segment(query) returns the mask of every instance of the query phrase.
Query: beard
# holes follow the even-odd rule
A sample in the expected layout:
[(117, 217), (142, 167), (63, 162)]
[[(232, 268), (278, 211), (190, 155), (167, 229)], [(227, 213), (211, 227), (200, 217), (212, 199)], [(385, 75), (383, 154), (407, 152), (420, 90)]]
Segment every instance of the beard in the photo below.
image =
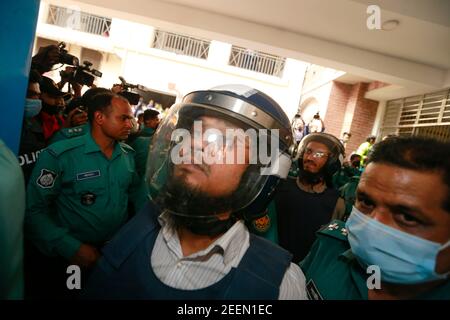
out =
[(232, 214), (227, 220), (219, 220), (216, 215), (232, 211), (235, 197), (234, 193), (221, 197), (213, 197), (202, 191), (186, 183), (184, 175), (177, 177), (173, 176), (173, 167), (171, 173), (164, 188), (156, 199), (156, 202), (160, 208), (168, 210), (175, 228), (185, 228), (195, 234), (213, 236), (221, 234), (227, 231), (237, 220)]
[(315, 185), (325, 180), (326, 176), (325, 175), (325, 166), (320, 169), (317, 173), (315, 173), (308, 171), (303, 168), (303, 163), (299, 163), (299, 174), (298, 176), (301, 181), (307, 184), (311, 185)]

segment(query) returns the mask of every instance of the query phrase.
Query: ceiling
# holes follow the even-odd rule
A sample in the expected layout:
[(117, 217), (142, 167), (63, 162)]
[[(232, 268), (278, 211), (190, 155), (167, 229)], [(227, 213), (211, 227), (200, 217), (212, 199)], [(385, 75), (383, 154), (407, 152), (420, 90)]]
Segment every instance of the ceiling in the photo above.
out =
[[(112, 16), (176, 30), (181, 30), (216, 39), (345, 71), (355, 76), (382, 81), (418, 91), (429, 90), (450, 86), (450, 0), (260, 0), (135, 0), (126, 2), (121, 0), (80, 0), (76, 2), (68, 0), (90, 10), (102, 12), (109, 11)], [(381, 10), (381, 22), (393, 19), (399, 20), (399, 26), (392, 31), (376, 30), (369, 30), (366, 23), (369, 16), (367, 12), (368, 5), (378, 5)]]

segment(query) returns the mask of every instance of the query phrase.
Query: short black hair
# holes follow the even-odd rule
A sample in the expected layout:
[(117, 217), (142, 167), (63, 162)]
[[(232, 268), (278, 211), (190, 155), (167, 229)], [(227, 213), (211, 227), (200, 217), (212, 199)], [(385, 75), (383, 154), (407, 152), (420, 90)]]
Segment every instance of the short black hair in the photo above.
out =
[(91, 88), (86, 91), (82, 96), (80, 101), (81, 105), (89, 109), (89, 107), (90, 103), (95, 96), (102, 93), (110, 93), (111, 91), (105, 88), (99, 87), (94, 87), (96, 88)]
[(352, 155), (351, 153), (350, 160), (351, 161), (352, 161), (356, 158), (359, 157), (361, 159), (362, 158), (361, 155), (357, 154), (358, 153), (353, 153)]
[(91, 100), (90, 98), (88, 108), (88, 118), (91, 125), (94, 118), (94, 114), (97, 110), (98, 111), (106, 113), (107, 109), (111, 107), (112, 100), (113, 98), (117, 98), (127, 102), (128, 104), (128, 101), (124, 98), (123, 97), (118, 95), (111, 92), (105, 92), (94, 95)]
[(371, 135), (366, 138), (366, 142), (370, 142), (372, 140), (376, 140), (376, 136), (372, 135)]
[(144, 121), (148, 121), (157, 117), (158, 117), (159, 113), (160, 112), (154, 109), (148, 109), (143, 112)]
[(443, 206), (444, 210), (450, 213), (450, 142), (442, 142), (435, 139), (423, 137), (391, 137), (374, 145), (368, 157), (367, 163), (382, 163), (394, 165), (403, 168), (419, 171), (437, 172), (442, 175), (442, 180), (447, 187), (447, 196)]

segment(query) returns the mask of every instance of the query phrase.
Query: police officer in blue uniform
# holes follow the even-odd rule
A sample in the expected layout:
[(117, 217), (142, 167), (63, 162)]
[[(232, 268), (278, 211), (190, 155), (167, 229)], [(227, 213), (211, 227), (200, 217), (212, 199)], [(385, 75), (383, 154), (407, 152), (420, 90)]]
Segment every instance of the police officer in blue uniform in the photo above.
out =
[[(291, 261), (291, 255), (273, 243), (249, 233), (243, 219), (253, 220), (264, 211), (280, 179), (286, 179), (291, 162), (288, 150), (293, 143), (289, 120), (276, 102), (260, 91), (243, 86), (235, 85), (193, 92), (185, 96), (181, 104), (173, 106), (152, 140), (148, 161), (147, 178), (153, 198), (141, 212), (129, 222), (103, 250), (103, 256), (97, 265), (88, 283), (85, 293), (85, 298), (143, 299), (302, 299), (306, 297), (303, 276)], [(270, 162), (251, 157), (254, 151), (262, 150), (273, 147)]]

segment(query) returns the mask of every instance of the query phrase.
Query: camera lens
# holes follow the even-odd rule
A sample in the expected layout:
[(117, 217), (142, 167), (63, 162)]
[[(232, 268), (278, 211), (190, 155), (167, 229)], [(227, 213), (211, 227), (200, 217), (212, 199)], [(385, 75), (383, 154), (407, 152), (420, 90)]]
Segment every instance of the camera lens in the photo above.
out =
[(63, 63), (68, 65), (77, 66), (79, 65), (79, 59), (76, 57), (70, 54), (66, 53), (62, 53), (60, 56), (60, 63)]

